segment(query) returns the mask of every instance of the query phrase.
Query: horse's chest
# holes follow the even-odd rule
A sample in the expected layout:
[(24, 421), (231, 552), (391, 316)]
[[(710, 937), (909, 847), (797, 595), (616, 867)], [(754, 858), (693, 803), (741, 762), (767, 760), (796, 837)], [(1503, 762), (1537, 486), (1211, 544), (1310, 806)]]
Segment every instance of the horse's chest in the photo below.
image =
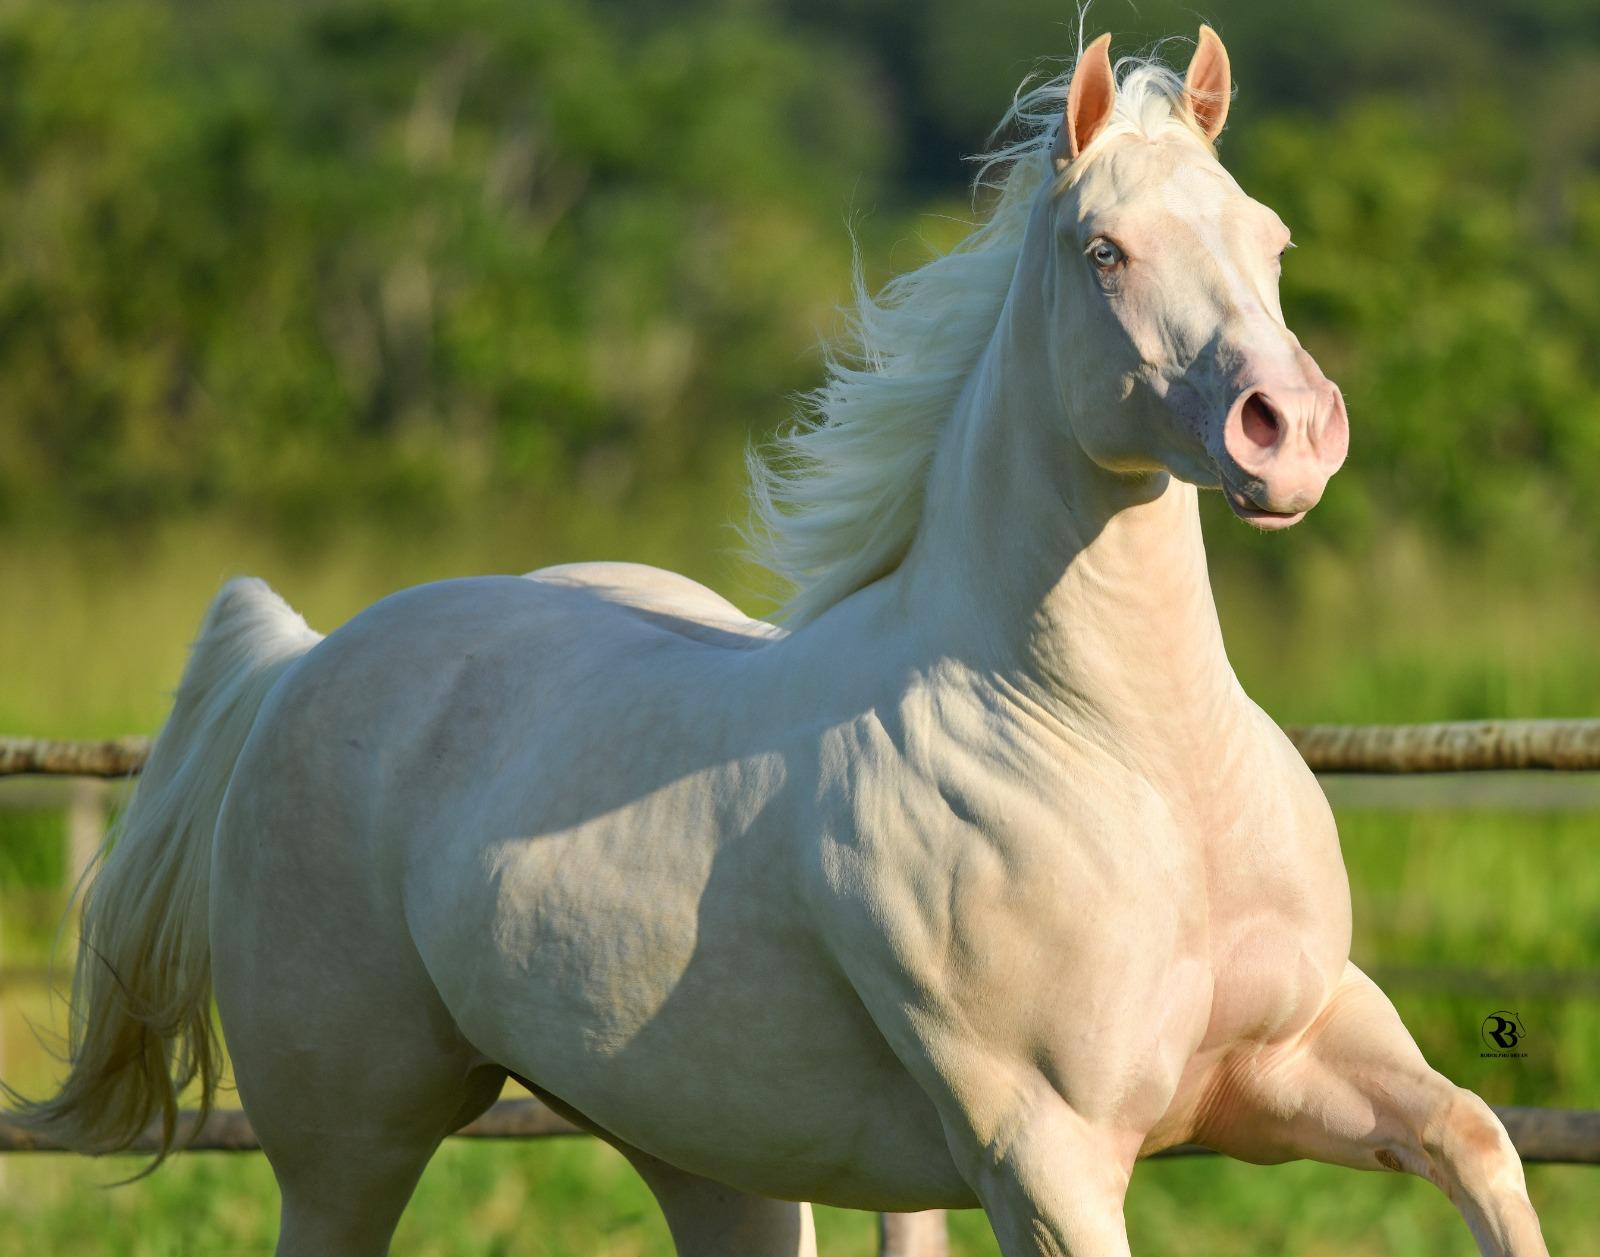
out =
[(1341, 972), (1348, 956), (1351, 927), (1349, 889), (1332, 818), (1319, 789), (1309, 780), (1239, 819), (1228, 831), (1211, 836), (1206, 847), (1207, 951), (1213, 989), (1205, 1045), (1229, 1044), (1243, 1038), (1266, 1040), (1295, 1032), (1310, 1021)]
[(885, 842), (867, 876), (848, 879), (872, 887), (870, 929), (887, 937), (898, 1002), (923, 1006), (985, 1032), (995, 1051), (1041, 1062), (1076, 1101), (1108, 1094), (1136, 1097), (1142, 1117), (1154, 1120), (1193, 1057), (1210, 1043), (1289, 1033), (1311, 1019), (1349, 954), (1349, 893), (1331, 820), (1314, 780), (1289, 779), (1276, 794), (1228, 813), (1189, 810), (1126, 776), (1047, 805), (1018, 792), (940, 790), (939, 806), (958, 805), (960, 818), (941, 825), (938, 806), (912, 813), (920, 832), (909, 852)]

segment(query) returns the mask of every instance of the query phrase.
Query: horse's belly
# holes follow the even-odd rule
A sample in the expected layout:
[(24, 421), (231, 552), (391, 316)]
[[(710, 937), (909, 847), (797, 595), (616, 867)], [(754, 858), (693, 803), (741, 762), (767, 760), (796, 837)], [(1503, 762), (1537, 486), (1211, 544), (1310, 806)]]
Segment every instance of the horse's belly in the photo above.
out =
[(953, 1164), (933, 1105), (892, 1054), (846, 979), (817, 944), (781, 868), (757, 832), (719, 850), (664, 838), (636, 816), (628, 834), (597, 828), (519, 842), (471, 862), (490, 875), (466, 874), (438, 902), (449, 919), (484, 923), (470, 934), (422, 930), (418, 940), (440, 993), (473, 1046), (629, 1144), (678, 1166), (759, 1194), (859, 1207), (912, 1209), (975, 1203)]
[(761, 998), (744, 991), (702, 1001), (692, 993), (672, 998), (669, 1009), (618, 1052), (606, 1057), (553, 1054), (543, 1044), (509, 1045), (508, 1051), (525, 1051), (530, 1080), (561, 1097), (618, 1138), (683, 1168), (762, 1195), (862, 1208), (906, 1210), (974, 1205), (972, 1193), (954, 1166), (933, 1104), (890, 1053), (850, 992), (808, 986), (764, 969), (752, 955), (752, 977), (766, 977)]

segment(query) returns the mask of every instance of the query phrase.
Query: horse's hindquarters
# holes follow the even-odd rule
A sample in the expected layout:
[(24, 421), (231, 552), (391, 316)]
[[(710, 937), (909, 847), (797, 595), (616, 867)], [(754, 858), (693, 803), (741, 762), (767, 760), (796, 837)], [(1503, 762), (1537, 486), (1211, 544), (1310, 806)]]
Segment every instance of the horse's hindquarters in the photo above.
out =
[(210, 931), (215, 995), (240, 1097), (283, 1193), (279, 1257), (329, 1253), (382, 1254), (411, 1190), (441, 1138), (495, 1101), (505, 1074), (484, 1064), (455, 1027), (410, 943), (398, 901), (370, 874), (347, 789), (293, 749), (298, 742), (267, 723), (241, 756), (216, 838)]

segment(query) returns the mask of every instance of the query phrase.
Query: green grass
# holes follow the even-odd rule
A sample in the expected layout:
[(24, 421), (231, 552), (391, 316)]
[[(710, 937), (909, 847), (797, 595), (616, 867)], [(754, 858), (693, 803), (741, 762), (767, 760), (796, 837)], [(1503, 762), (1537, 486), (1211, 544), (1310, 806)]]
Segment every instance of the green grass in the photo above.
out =
[[(1477, 1252), (1454, 1210), (1435, 1189), (1415, 1179), (1301, 1163), (1267, 1168), (1212, 1160), (1144, 1163), (1136, 1172), (1126, 1207), (1134, 1252), (1141, 1254), (1215, 1254), (1230, 1257), (1394, 1257), (1400, 1255), (1464, 1257)], [(500, 1257), (670, 1257), (672, 1247), (647, 1191), (616, 1154), (592, 1141), (548, 1141), (537, 1146), (448, 1144), (433, 1161), (402, 1223), (393, 1251), (415, 1257), (478, 1254)], [(72, 1163), (56, 1157), (11, 1158), (0, 1199), (0, 1257), (37, 1257), (38, 1253), (159, 1257), (199, 1254), (271, 1254), (276, 1228), (276, 1197), (269, 1169), (257, 1155), (200, 1154), (182, 1158), (137, 1185), (107, 1189), (102, 1185), (134, 1167), (134, 1162)], [(1527, 1177), (1553, 1252), (1577, 1252), (1592, 1229), (1595, 1170), (1588, 1167), (1530, 1167)], [(864, 1214), (821, 1208), (817, 1222), (822, 1257), (864, 1257), (873, 1252), (872, 1220)], [(957, 1257), (992, 1257), (997, 1251), (983, 1215), (966, 1211), (950, 1219)]]
[[(235, 527), (176, 530), (138, 549), (17, 548), (0, 555), (0, 585), (9, 597), (0, 625), (0, 658), (15, 661), (0, 688), (0, 730), (84, 736), (151, 729), (160, 719), (188, 638), (217, 581), (239, 570), (264, 573), (319, 627), (330, 627), (390, 589), (440, 575), (519, 570), (571, 557), (618, 553), (673, 565), (675, 553), (708, 555), (697, 574), (738, 590), (745, 575), (714, 548), (732, 544), (726, 534), (683, 521), (642, 539), (614, 520), (538, 528), (511, 522), (471, 538), (412, 539), (403, 549), (372, 535), (289, 552)], [(1444, 565), (1406, 540), (1355, 568), (1310, 545), (1304, 567), (1272, 580), (1234, 571), (1218, 574), (1219, 595), (1232, 655), (1248, 688), (1282, 721), (1420, 719), (1485, 715), (1600, 715), (1599, 595), (1575, 573), (1485, 577), (1474, 565)], [(1473, 812), (1349, 812), (1339, 818), (1356, 898), (1355, 959), (1366, 966), (1469, 967), (1500, 972), (1600, 968), (1600, 816)], [(1138, 1254), (1455, 1255), (1476, 1251), (1451, 1206), (1420, 1180), (1304, 1164), (1262, 1168), (1213, 1159), (1142, 1164), (1130, 1190), (1127, 1217)], [(645, 1190), (615, 1154), (589, 1140), (552, 1140), (533, 1145), (449, 1143), (428, 1169), (397, 1240), (396, 1253), (611, 1257), (670, 1253), (665, 1230)], [(0, 1158), (0, 1255), (270, 1253), (277, 1203), (268, 1167), (256, 1155), (184, 1155), (135, 1186), (101, 1188), (138, 1167), (131, 1159), (91, 1162), (46, 1155)], [(1400, 988), (1392, 996), (1431, 1062), (1495, 1103), (1600, 1106), (1600, 1000), (1520, 993), (1513, 976), (1505, 990), (1478, 997)], [(59, 912), (59, 817), (0, 811), (0, 953), (6, 966), (40, 963)], [(1600, 1169), (1531, 1166), (1528, 1179), (1554, 1253), (1583, 1251), (1591, 1240)], [(26, 1088), (42, 1086), (52, 1067), (26, 1023), (60, 1030), (60, 1012), (39, 989), (6, 987), (0, 995), (4, 1077)], [(1477, 1036), (1482, 1016), (1500, 1006), (1519, 1011), (1528, 1029), (1527, 1060), (1482, 1059)], [(824, 1257), (871, 1253), (873, 1224), (867, 1215), (822, 1210), (818, 1222)], [(970, 1257), (996, 1252), (981, 1214), (954, 1217), (955, 1252)]]

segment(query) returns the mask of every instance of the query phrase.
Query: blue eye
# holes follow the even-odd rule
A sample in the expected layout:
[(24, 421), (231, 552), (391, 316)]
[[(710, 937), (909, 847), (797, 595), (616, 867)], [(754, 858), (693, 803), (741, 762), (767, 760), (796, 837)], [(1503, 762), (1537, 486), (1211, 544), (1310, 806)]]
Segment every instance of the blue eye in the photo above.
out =
[(1121, 263), (1125, 257), (1122, 251), (1114, 244), (1107, 240), (1102, 239), (1094, 242), (1088, 250), (1088, 255), (1095, 266), (1101, 269), (1110, 269)]

